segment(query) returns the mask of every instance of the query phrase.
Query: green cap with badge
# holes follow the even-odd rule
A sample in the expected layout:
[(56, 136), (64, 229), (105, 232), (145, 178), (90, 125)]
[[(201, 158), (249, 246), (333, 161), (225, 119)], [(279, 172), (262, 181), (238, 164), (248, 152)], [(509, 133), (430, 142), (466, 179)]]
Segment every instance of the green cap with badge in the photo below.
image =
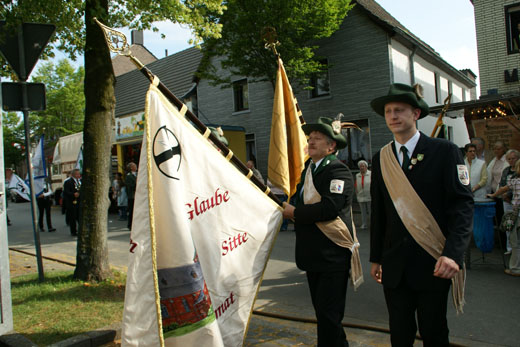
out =
[(322, 133), (326, 135), (336, 142), (336, 149), (342, 149), (346, 147), (347, 143), (346, 139), (343, 135), (341, 129), (342, 129), (340, 120), (334, 120), (330, 118), (326, 117), (319, 117), (318, 122), (316, 123), (308, 123), (303, 125), (302, 128), (305, 134), (308, 135), (313, 131), (317, 131)]
[(413, 87), (409, 85), (398, 83), (393, 83), (390, 87), (387, 95), (373, 99), (370, 104), (373, 110), (380, 115), (384, 116), (385, 114), (384, 110), (387, 103), (394, 102), (401, 102), (406, 103), (415, 108), (419, 108), (421, 112), (419, 120), (429, 114), (429, 105), (424, 101), (422, 85), (416, 84)]
[(224, 133), (221, 127), (220, 126), (218, 127), (208, 126), (208, 128), (215, 137), (226, 146), (229, 146), (229, 142), (228, 141), (224, 135)]

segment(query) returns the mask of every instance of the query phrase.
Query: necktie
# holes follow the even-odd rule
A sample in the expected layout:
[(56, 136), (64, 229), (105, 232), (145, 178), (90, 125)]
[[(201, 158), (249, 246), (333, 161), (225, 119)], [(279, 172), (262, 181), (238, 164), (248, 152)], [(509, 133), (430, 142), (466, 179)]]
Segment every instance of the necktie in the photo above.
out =
[(316, 164), (315, 163), (311, 163), (311, 170), (313, 174), (316, 169)]
[(403, 155), (403, 160), (402, 167), (404, 171), (408, 170), (408, 168), (410, 164), (410, 159), (408, 155), (408, 151), (406, 147), (405, 146), (401, 146), (401, 149), (400, 149)]

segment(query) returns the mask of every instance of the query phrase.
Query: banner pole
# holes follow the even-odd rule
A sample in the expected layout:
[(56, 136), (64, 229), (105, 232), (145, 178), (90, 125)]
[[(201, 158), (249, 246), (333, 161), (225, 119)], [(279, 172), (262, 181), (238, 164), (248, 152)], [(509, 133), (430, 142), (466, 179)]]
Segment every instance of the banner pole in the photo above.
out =
[[(136, 66), (151, 83), (154, 81), (155, 75), (135, 57), (131, 53), (125, 35), (113, 29), (106, 26), (94, 18), (96, 22), (104, 32), (106, 42), (112, 52), (129, 57)], [(221, 150), (222, 155), (227, 158), (231, 154), (229, 159), (240, 172), (251, 180), (255, 185), (275, 202), (282, 207), (282, 202), (273, 194), (267, 186), (252, 174), (252, 173), (240, 159), (234, 155), (230, 149), (226, 146), (211, 132), (207, 138), (213, 142), (215, 146)], [(171, 103), (180, 110), (187, 106), (180, 100), (159, 80), (158, 88)], [(201, 134), (205, 134), (208, 129), (188, 108), (185, 115), (193, 124)], [(121, 46), (114, 45), (111, 39), (116, 38), (122, 39), (116, 44), (121, 44)]]

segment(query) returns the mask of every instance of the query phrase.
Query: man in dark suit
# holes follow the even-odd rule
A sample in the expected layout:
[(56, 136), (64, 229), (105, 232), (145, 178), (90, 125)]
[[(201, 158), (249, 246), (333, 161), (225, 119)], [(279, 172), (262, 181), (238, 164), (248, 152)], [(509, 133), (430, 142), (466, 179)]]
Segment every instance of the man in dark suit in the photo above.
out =
[(71, 236), (77, 236), (77, 228), (79, 224), (80, 198), (81, 179), (80, 178), (81, 174), (79, 169), (74, 169), (72, 172), (71, 177), (64, 182), (64, 199), (67, 205), (66, 207), (67, 219), (69, 223), (70, 230)]
[[(321, 117), (317, 123), (304, 125), (303, 130), (308, 136), (308, 151), (311, 158), (303, 172), (301, 181), (297, 188), (295, 206), (284, 204), (284, 218), (294, 219), (296, 234), (296, 265), (302, 270), (306, 271), (310, 292), (318, 323), (318, 346), (349, 346), (341, 322), (344, 314), (347, 286), (349, 274), (351, 253), (349, 249), (339, 246), (328, 237), (317, 227), (316, 222), (336, 220), (338, 215), (350, 231), (352, 224), (350, 211), (353, 194), (353, 178), (348, 168), (334, 156), (337, 150), (346, 147), (346, 139), (341, 133), (341, 124), (337, 121), (333, 122), (331, 118)], [(313, 191), (317, 191), (321, 197), (321, 202), (306, 204), (308, 191), (308, 186), (304, 189), (307, 174), (312, 176)]]
[(128, 199), (128, 218), (127, 225), (128, 229), (131, 229), (133, 216), (134, 202), (136, 186), (137, 174), (137, 166), (134, 162), (130, 162), (127, 166), (128, 172), (125, 178), (125, 183)]
[[(407, 179), (427, 209), (433, 217), (445, 238), (444, 248), (438, 250), (440, 255), (436, 260), (419, 244), (420, 236), (414, 233), (412, 227), (405, 227), (404, 220), (408, 218), (412, 220), (422, 216), (406, 216), (398, 200), (392, 200), (387, 187), (403, 184), (389, 174), (385, 174), (386, 184), (383, 178), (381, 160), (382, 150), (373, 157), (371, 191), (372, 205), (370, 259), (371, 264), (371, 276), (378, 282), (383, 284), (385, 297), (389, 314), (392, 346), (413, 346), (417, 327), (415, 316), (416, 312), (420, 333), (426, 346), (449, 346), (448, 329), (446, 317), (447, 301), (451, 280), (463, 267), (463, 256), (471, 238), (473, 214), (473, 200), (469, 185), (469, 177), (460, 151), (454, 144), (446, 140), (430, 138), (417, 130), (416, 121), (429, 113), (429, 107), (423, 99), (419, 88), (401, 84), (392, 84), (387, 95), (374, 99), (371, 103), (372, 108), (385, 118), (386, 123), (394, 138), (391, 148), (404, 173), (403, 179)], [(425, 226), (418, 225), (419, 230)]]

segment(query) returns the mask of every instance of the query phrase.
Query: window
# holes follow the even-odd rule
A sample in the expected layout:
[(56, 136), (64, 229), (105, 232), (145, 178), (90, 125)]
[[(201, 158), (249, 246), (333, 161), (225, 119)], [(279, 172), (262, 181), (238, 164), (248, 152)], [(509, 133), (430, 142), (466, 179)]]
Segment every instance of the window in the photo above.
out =
[(520, 53), (520, 4), (505, 7), (506, 27), (507, 42), (508, 54)]
[(435, 101), (436, 103), (440, 103), (440, 97), (441, 93), (440, 86), (440, 77), (438, 73), (434, 73), (434, 79), (435, 97)]
[(252, 160), (256, 163), (256, 142), (255, 135), (254, 133), (250, 133), (245, 135), (246, 141), (246, 159), (247, 161)]
[(324, 60), (320, 60), (320, 64), (324, 65), (324, 70), (318, 73), (314, 74), (311, 78), (311, 87), (313, 88), (311, 91), (311, 98), (315, 98), (330, 95), (329, 77), (328, 68), (328, 62), (325, 58)]
[(358, 169), (357, 163), (361, 160), (364, 160), (370, 163), (372, 157), (371, 152), (369, 119), (359, 119), (357, 120), (344, 120), (347, 121), (352, 122), (359, 126), (362, 130), (354, 129), (343, 129), (343, 134), (347, 140), (347, 147), (339, 151), (337, 155), (338, 159), (344, 162), (350, 168), (354, 170)]
[(248, 100), (248, 86), (247, 79), (237, 81), (233, 82), (234, 107), (235, 112), (247, 110), (249, 109)]

